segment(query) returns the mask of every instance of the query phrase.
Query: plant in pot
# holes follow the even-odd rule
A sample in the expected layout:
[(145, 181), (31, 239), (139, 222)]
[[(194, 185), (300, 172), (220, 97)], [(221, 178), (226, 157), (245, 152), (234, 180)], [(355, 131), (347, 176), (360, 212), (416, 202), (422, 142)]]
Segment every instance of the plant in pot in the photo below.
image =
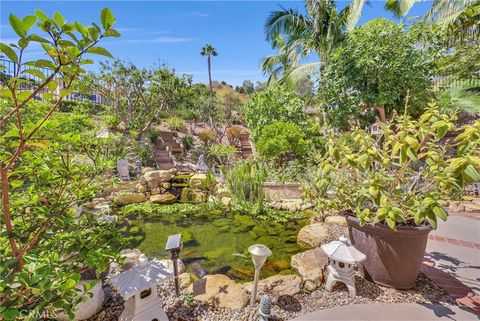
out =
[(342, 134), (328, 134), (325, 154), (319, 158), (318, 172), (313, 176), (309, 195), (321, 210), (334, 209), (346, 212), (350, 238), (353, 244), (368, 257), (361, 265), (361, 269), (366, 278), (380, 284), (402, 289), (413, 287), (423, 259), (429, 232), (437, 227), (438, 218), (445, 221), (448, 215), (444, 207), (448, 205), (448, 200), (460, 194), (464, 185), (480, 180), (480, 121), (457, 130), (453, 122), (456, 117), (452, 114), (444, 114), (432, 103), (424, 114), (417, 119), (413, 119), (406, 115), (397, 116), (383, 125), (381, 135), (374, 136), (361, 129)]

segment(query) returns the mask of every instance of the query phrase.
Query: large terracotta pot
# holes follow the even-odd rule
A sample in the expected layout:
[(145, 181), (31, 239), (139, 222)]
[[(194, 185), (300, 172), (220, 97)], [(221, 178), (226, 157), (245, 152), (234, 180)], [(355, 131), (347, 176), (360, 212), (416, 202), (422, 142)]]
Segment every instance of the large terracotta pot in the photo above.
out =
[(360, 227), (359, 220), (353, 216), (347, 216), (348, 230), (352, 244), (360, 251), (366, 255), (366, 260), (359, 264), (360, 269), (364, 275), (366, 279), (382, 285), (399, 289), (408, 289), (413, 287), (420, 270), (424, 255), (428, 238), (428, 233), (433, 229), (429, 226), (397, 227), (397, 231), (392, 230), (387, 226), (383, 224), (367, 224)]

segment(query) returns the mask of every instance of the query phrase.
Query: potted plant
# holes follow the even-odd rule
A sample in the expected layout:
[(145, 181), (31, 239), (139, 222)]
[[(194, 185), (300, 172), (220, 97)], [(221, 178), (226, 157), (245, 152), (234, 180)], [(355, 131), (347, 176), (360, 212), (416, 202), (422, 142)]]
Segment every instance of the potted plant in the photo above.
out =
[(438, 218), (445, 221), (448, 215), (444, 208), (452, 196), (460, 193), (464, 185), (480, 180), (480, 120), (457, 131), (453, 123), (455, 115), (441, 113), (435, 105), (431, 104), (425, 113), (415, 120), (406, 115), (397, 116), (382, 126), (381, 135), (373, 135), (361, 129), (338, 135), (328, 134), (325, 154), (320, 157), (318, 169), (309, 193), (311, 198), (315, 198), (318, 207), (322, 209), (334, 209), (344, 211), (347, 215), (348, 228), (352, 243), (368, 257), (360, 266), (366, 278), (383, 285), (404, 289), (413, 287), (423, 259), (429, 232), (437, 227)]

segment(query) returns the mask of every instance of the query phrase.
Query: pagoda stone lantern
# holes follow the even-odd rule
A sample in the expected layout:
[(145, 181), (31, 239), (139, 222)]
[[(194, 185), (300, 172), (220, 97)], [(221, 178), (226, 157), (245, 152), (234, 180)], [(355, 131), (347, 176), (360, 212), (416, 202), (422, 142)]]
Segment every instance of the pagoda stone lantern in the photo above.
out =
[(328, 257), (329, 258), (328, 273), (326, 284), (326, 290), (331, 292), (333, 285), (337, 282), (343, 282), (348, 288), (350, 297), (356, 297), (356, 291), (354, 275), (354, 265), (365, 260), (366, 256), (354, 247), (348, 244), (348, 240), (345, 236), (341, 236), (338, 241), (333, 241), (327, 244), (323, 244), (321, 247)]
[(125, 302), (125, 307), (118, 321), (167, 321), (169, 320), (161, 305), (161, 301), (157, 294), (157, 285), (166, 279), (172, 277), (172, 272), (169, 267), (167, 261), (163, 261), (153, 260), (149, 261), (145, 255), (141, 254), (139, 258), (139, 262), (132, 268), (111, 277), (111, 283), (118, 291), (122, 296)]

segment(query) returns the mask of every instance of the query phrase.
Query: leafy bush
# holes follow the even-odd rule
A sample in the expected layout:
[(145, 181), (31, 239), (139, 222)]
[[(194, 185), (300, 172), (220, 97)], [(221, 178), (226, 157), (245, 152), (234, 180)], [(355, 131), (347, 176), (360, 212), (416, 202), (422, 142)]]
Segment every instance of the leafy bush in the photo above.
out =
[(113, 130), (117, 129), (117, 128), (121, 121), (119, 116), (115, 114), (111, 115), (108, 115), (104, 117), (104, 121), (106, 125), (108, 128)]
[(136, 153), (137, 157), (141, 160), (143, 165), (146, 166), (154, 166), (156, 165), (153, 152), (153, 148), (149, 145), (145, 144), (139, 144), (136, 149)]
[(194, 144), (194, 140), (193, 136), (189, 135), (184, 135), (186, 136), (181, 137), (181, 142), (187, 151), (191, 149), (192, 148)]
[(204, 130), (199, 133), (199, 138), (204, 144), (207, 148), (209, 146), (215, 142), (217, 138), (217, 134), (214, 131), (210, 130)]
[[(432, 59), (418, 46), (417, 37), (410, 35), (404, 26), (383, 18), (373, 20), (366, 23), (347, 34), (346, 39), (328, 58), (328, 62), (322, 72), (322, 86), (321, 90), (326, 99), (326, 105), (338, 107), (333, 110), (333, 115), (355, 105), (358, 114), (365, 110), (377, 110), (382, 121), (383, 114), (392, 115), (394, 110), (403, 112), (407, 99), (409, 103), (408, 112), (414, 115), (419, 115), (428, 101), (432, 98), (430, 89), (431, 85), (429, 78), (432, 71)], [(342, 117), (349, 116), (346, 111)]]
[(237, 146), (239, 142), (241, 134), (244, 133), (244, 129), (241, 126), (235, 125), (231, 126), (226, 130), (226, 132), (227, 138), (231, 146)]
[(292, 91), (282, 86), (270, 87), (263, 91), (255, 93), (245, 107), (244, 114), (247, 125), (251, 132), (252, 139), (256, 142), (262, 128), (276, 121), (283, 121), (295, 124), (301, 127), (307, 126), (308, 119), (303, 109), (304, 105), (303, 101)]
[(160, 136), (160, 134), (156, 129), (150, 128), (149, 129), (147, 132), (147, 136), (149, 140), (152, 144), (155, 144), (158, 140)]
[(151, 218), (161, 218), (167, 221), (174, 221), (177, 219), (187, 218), (195, 215), (199, 213), (199, 207), (188, 203), (180, 204), (161, 205), (149, 202), (140, 203), (130, 204), (123, 207), (122, 211), (124, 215), (130, 215), (134, 214), (142, 217)]
[(170, 130), (177, 131), (182, 131), (186, 130), (187, 126), (185, 121), (181, 118), (173, 116), (167, 119), (167, 126)]
[(275, 159), (282, 163), (283, 159), (289, 154), (301, 155), (306, 152), (307, 145), (305, 140), (305, 136), (300, 127), (292, 123), (286, 123), (282, 121), (277, 121), (272, 124), (266, 126), (262, 129), (255, 145), (259, 154), (264, 157), (271, 159)]
[(244, 162), (225, 169), (225, 179), (234, 203), (252, 203), (256, 204), (261, 208), (263, 207), (264, 195), (264, 184), (267, 174), (263, 166), (257, 162)]
[(304, 218), (303, 214), (299, 212), (295, 212), (275, 209), (267, 207), (259, 206), (258, 204), (250, 203), (234, 203), (231, 208), (231, 212), (235, 214), (248, 215), (255, 217), (257, 219), (265, 221), (281, 223), (285, 223), (290, 221), (299, 219)]
[(207, 155), (208, 158), (212, 159), (220, 164), (220, 165), (229, 164), (231, 160), (235, 155), (237, 151), (238, 150), (234, 147), (229, 145), (218, 144), (209, 147)]
[(109, 109), (109, 106), (104, 105), (95, 103), (96, 102), (85, 100), (87, 101), (62, 101), (58, 108), (60, 112), (74, 112), (84, 114), (93, 115), (97, 115)]
[[(419, 225), (428, 223), (436, 229), (438, 218), (445, 220), (448, 214), (444, 208), (447, 204), (447, 200), (460, 190), (464, 185), (480, 181), (480, 120), (476, 121), (474, 125), (463, 127), (461, 132), (453, 141), (445, 142), (442, 138), (458, 129), (452, 123), (454, 116), (440, 113), (435, 105), (431, 104), (428, 110), (417, 121), (406, 115), (397, 117), (382, 127), (383, 134), (381, 139), (377, 139), (370, 134), (360, 129), (339, 136), (332, 133), (328, 134), (327, 153), (320, 159), (317, 172), (312, 173), (312, 186), (306, 195), (322, 209), (333, 208), (351, 213), (357, 216), (362, 224), (371, 223), (385, 223), (393, 230), (398, 225)], [(450, 155), (451, 151), (456, 151), (456, 155)], [(326, 197), (333, 194), (332, 198)]]

